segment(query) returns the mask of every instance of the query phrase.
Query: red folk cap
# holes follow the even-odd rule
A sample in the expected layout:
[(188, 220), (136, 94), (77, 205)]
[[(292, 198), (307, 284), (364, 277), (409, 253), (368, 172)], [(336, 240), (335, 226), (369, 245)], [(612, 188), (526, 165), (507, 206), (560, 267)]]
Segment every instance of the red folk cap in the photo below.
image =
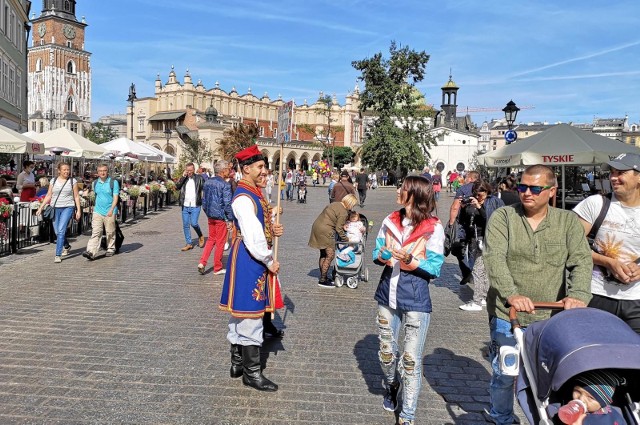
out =
[(247, 160), (255, 156), (262, 155), (261, 151), (259, 150), (257, 145), (253, 145), (239, 152), (235, 155), (235, 158), (240, 162)]

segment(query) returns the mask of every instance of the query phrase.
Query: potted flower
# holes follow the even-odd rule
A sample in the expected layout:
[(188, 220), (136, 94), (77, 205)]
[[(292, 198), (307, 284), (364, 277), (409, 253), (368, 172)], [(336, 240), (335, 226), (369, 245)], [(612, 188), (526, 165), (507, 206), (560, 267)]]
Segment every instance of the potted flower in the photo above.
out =
[(13, 211), (13, 206), (10, 202), (10, 201), (5, 198), (0, 198), (0, 220), (5, 221), (6, 221), (10, 218)]

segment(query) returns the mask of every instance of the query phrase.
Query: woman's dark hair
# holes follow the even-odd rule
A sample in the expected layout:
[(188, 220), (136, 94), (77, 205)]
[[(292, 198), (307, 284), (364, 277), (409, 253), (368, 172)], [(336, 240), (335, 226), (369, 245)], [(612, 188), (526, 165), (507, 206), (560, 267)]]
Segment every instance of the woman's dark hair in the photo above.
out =
[(472, 193), (474, 197), (476, 196), (479, 191), (483, 191), (486, 192), (487, 196), (490, 196), (493, 192), (493, 187), (487, 182), (483, 180), (476, 180), (473, 184), (472, 189)]
[[(432, 217), (431, 213), (435, 208), (435, 200), (433, 188), (429, 181), (420, 176), (409, 176), (404, 179), (401, 190), (406, 191), (406, 200), (412, 204), (412, 210), (411, 223), (414, 227), (423, 221)], [(405, 208), (400, 211), (403, 218), (406, 213)]]
[(500, 181), (500, 184), (504, 184), (505, 185), (505, 189), (509, 191), (516, 191), (517, 181), (513, 176), (508, 176)]

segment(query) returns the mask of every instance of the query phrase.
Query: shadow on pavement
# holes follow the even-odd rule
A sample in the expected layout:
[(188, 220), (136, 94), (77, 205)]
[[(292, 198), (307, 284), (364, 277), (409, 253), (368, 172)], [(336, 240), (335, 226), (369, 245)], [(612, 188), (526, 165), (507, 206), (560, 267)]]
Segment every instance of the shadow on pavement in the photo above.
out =
[(368, 388), (369, 393), (383, 396), (384, 392), (383, 383), (383, 373), (379, 363), (378, 354), (379, 345), (378, 336), (370, 333), (361, 340), (357, 342), (354, 348), (354, 354), (358, 363), (358, 367), (362, 373)]
[(485, 423), (483, 409), (489, 406), (489, 390), (490, 374), (482, 364), (472, 358), (456, 355), (453, 351), (441, 348), (436, 348), (433, 353), (424, 357), (423, 362), (423, 374), (433, 390), (439, 394), (446, 403), (446, 408), (452, 418), (451, 422), (445, 424), (472, 424)]
[(126, 244), (124, 242), (120, 249), (120, 254), (133, 252), (143, 247), (144, 245), (140, 243), (132, 243)]

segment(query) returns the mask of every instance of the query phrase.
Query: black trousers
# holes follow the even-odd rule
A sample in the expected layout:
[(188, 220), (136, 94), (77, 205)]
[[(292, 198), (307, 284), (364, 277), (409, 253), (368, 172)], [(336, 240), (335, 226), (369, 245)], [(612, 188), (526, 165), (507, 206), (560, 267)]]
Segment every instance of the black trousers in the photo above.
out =
[(606, 311), (615, 315), (627, 323), (636, 333), (640, 334), (640, 300), (620, 300), (599, 295), (594, 294), (593, 297), (588, 306), (591, 307)]
[(359, 201), (360, 205), (364, 205), (364, 203), (366, 199), (366, 194), (367, 190), (365, 189), (358, 189)]

